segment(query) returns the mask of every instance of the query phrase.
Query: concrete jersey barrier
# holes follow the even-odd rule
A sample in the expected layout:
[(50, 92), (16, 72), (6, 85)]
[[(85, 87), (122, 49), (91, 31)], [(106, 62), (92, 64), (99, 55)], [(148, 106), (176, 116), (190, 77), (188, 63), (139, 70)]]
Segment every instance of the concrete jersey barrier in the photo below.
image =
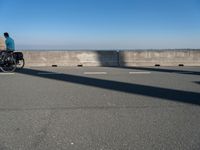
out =
[(5, 50), (5, 42), (3, 38), (1, 36), (0, 39), (0, 51), (3, 50)]
[(138, 50), (134, 51), (120, 51), (119, 54), (120, 66), (153, 66), (157, 65), (164, 66), (177, 66), (181, 65), (188, 66), (200, 66), (200, 50)]
[(79, 66), (77, 65), (86, 66), (153, 66), (157, 65), (164, 66), (176, 66), (180, 65), (189, 66), (200, 66), (200, 50), (140, 50), (118, 51), (94, 51), (89, 51), (23, 51), (24, 57), (26, 62), (26, 66), (50, 66), (54, 65), (61, 66)]
[(118, 55), (117, 51), (23, 51), (24, 57), (26, 62), (26, 66), (50, 66), (54, 65), (61, 66), (76, 66), (80, 65), (85, 66), (117, 66), (118, 64)]

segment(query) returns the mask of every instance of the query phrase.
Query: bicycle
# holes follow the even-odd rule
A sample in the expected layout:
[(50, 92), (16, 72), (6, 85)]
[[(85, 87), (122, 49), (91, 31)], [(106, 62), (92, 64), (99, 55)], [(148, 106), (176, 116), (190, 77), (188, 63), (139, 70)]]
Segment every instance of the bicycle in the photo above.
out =
[(13, 55), (13, 52), (7, 52), (5, 51), (1, 53), (0, 60), (0, 69), (4, 72), (11, 72), (15, 71), (16, 67), (17, 69), (16, 61)]

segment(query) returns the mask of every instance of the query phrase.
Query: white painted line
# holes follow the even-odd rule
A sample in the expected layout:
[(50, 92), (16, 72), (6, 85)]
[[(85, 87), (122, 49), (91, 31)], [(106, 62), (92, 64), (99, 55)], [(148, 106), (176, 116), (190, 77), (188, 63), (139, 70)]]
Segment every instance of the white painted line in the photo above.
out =
[(84, 74), (86, 74), (91, 75), (89, 74), (93, 75), (98, 74), (96, 75), (103, 74), (107, 74), (107, 72), (84, 72)]
[(16, 73), (0, 73), (0, 75), (14, 75)]
[(129, 74), (151, 74), (151, 72), (129, 72)]
[(61, 73), (48, 73), (42, 72), (38, 72), (39, 75), (48, 75), (59, 74), (63, 74)]
[(192, 74), (196, 72), (188, 71), (179, 71), (181, 72), (177, 71), (178, 72), (174, 71), (176, 72), (172, 72), (175, 73), (188, 74)]

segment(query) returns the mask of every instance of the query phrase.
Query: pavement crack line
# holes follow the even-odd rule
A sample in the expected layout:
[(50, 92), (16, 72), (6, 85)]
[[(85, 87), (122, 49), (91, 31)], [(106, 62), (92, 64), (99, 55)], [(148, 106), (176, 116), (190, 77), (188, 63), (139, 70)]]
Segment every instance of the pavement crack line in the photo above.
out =
[(23, 109), (17, 108), (0, 108), (0, 112), (20, 111), (52, 111), (50, 110), (54, 111), (58, 111), (75, 110), (101, 110), (118, 109), (146, 109), (150, 108), (154, 109), (161, 108), (182, 108), (187, 106), (180, 104), (176, 104), (178, 105), (169, 105), (163, 106), (165, 105), (159, 106), (147, 106), (149, 105), (143, 106), (113, 106), (115, 105), (111, 106), (85, 106), (69, 107), (43, 107), (39, 108), (41, 107), (35, 108), (21, 108)]

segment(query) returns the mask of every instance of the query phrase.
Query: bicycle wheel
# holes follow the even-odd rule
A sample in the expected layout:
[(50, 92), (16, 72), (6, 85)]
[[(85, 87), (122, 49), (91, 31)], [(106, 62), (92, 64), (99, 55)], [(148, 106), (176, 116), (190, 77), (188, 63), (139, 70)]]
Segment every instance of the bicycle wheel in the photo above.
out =
[(23, 59), (19, 60), (17, 60), (16, 64), (17, 68), (22, 69), (24, 67), (25, 63), (24, 57)]
[(16, 62), (12, 55), (10, 54), (9, 54), (5, 56), (3, 62), (3, 64), (1, 64), (1, 70), (4, 72), (11, 72), (15, 71), (16, 67)]

